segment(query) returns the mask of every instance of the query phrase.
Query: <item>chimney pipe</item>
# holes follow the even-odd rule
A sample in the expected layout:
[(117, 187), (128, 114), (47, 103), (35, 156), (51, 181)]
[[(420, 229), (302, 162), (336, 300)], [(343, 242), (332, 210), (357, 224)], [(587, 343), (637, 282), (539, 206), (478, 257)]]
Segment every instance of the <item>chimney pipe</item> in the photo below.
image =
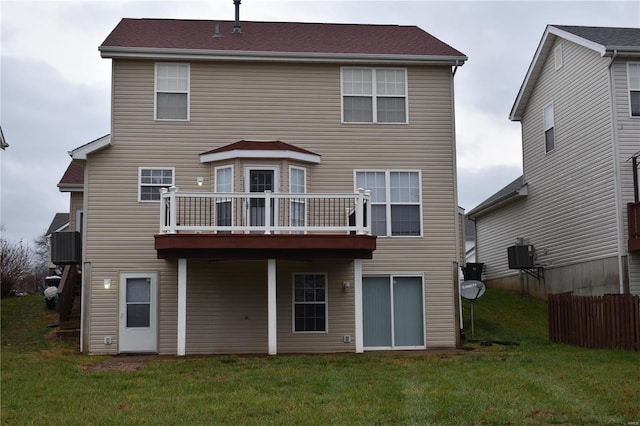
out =
[(234, 0), (235, 10), (235, 22), (232, 33), (241, 33), (240, 18), (240, 14), (239, 12), (241, 0)]

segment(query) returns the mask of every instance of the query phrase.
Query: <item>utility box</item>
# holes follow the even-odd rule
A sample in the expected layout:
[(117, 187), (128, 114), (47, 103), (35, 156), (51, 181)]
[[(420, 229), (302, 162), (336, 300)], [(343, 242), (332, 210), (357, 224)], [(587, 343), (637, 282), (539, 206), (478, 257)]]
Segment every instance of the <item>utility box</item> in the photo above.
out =
[(530, 269), (535, 267), (535, 250), (533, 245), (515, 245), (508, 248), (508, 264), (510, 269)]
[(461, 268), (464, 276), (464, 280), (473, 280), (482, 281), (482, 274), (484, 263), (468, 263), (463, 267)]
[(51, 235), (51, 260), (53, 264), (60, 265), (81, 264), (82, 248), (81, 236), (79, 232), (56, 232)]

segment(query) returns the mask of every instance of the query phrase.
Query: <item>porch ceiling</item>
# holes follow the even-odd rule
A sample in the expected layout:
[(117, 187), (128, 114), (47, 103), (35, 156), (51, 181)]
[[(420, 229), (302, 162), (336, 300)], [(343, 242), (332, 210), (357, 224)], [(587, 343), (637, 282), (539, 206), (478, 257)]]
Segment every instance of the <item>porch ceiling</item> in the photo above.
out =
[(228, 259), (299, 259), (330, 258), (371, 259), (376, 246), (376, 237), (369, 235), (339, 234), (156, 234), (155, 239), (155, 248), (159, 259), (187, 258)]

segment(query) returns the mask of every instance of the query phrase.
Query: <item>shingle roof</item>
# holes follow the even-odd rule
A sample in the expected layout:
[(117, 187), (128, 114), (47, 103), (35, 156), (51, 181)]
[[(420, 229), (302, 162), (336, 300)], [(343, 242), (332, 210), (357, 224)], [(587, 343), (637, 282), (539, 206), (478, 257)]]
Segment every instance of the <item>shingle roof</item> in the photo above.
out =
[(84, 184), (84, 167), (81, 166), (73, 162), (71, 162), (62, 177), (57, 186), (66, 186), (71, 185), (75, 186)]
[(317, 155), (317, 154), (294, 145), (279, 141), (250, 141), (242, 140), (237, 142), (202, 153), (201, 155), (237, 150), (275, 150), (300, 152), (301, 153)]
[(640, 28), (626, 28), (604, 27), (575, 26), (557, 25), (552, 25), (555, 27), (585, 39), (606, 47), (640, 47)]
[(69, 213), (56, 213), (48, 229), (47, 230), (45, 235), (50, 235), (60, 229), (69, 224)]
[(485, 200), (469, 212), (467, 216), (473, 219), (477, 216), (478, 213), (491, 207), (507, 201), (511, 198), (519, 195), (520, 191), (525, 185), (523, 176), (520, 176)]
[[(241, 21), (242, 33), (232, 34), (234, 21), (158, 19), (139, 19), (123, 18), (100, 46), (101, 51), (117, 48), (122, 48), (217, 51), (240, 52), (282, 52), (308, 54), (351, 54), (406, 55), (452, 57), (467, 60), (465, 55), (416, 26), (336, 24)], [(217, 24), (219, 28), (220, 37), (215, 37)]]

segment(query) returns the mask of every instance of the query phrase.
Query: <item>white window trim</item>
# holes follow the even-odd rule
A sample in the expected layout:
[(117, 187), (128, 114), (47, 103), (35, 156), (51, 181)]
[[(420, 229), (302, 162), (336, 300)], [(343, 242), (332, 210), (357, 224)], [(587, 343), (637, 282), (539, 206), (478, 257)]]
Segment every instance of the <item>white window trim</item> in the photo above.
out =
[[(408, 99), (409, 95), (408, 88), (408, 72), (407, 68), (397, 67), (362, 67), (346, 66), (340, 68), (340, 80), (341, 102), (341, 123), (351, 125), (366, 124), (399, 125), (404, 125), (409, 124), (409, 104)], [(343, 74), (343, 69), (367, 69), (372, 70), (372, 122), (346, 122), (344, 118), (344, 100), (345, 96), (354, 96), (352, 95), (344, 95)], [(376, 83), (376, 69), (385, 70), (400, 70), (405, 72), (405, 122), (377, 122), (377, 104)]]
[[(300, 194), (292, 192), (292, 185), (293, 183), (291, 178), (292, 174), (292, 170), (300, 170), (303, 174), (304, 178), (303, 182), (304, 182), (303, 194), (307, 194), (307, 169), (303, 167), (290, 165), (289, 168), (289, 189), (288, 187), (289, 194)], [(305, 205), (304, 212), (304, 222), (303, 226), (307, 227), (307, 219), (306, 200), (300, 201), (296, 201), (291, 198), (290, 204), (292, 205), (297, 203)], [(291, 214), (292, 210), (290, 206), (290, 215), (289, 222), (290, 226), (293, 226), (292, 222), (293, 218)]]
[[(154, 121), (173, 121), (186, 122), (190, 121), (190, 63), (159, 62), (156, 62), (154, 66)], [(187, 91), (186, 89), (187, 99), (187, 110), (186, 119), (168, 119), (158, 118), (157, 111), (157, 96), (158, 92), (157, 81), (157, 71), (158, 65), (186, 65), (187, 69)], [(159, 93), (186, 93), (181, 91), (163, 91)]]
[[(420, 170), (415, 170), (411, 169), (407, 170), (399, 169), (354, 169), (353, 177), (354, 187), (354, 191), (357, 190), (357, 173), (366, 172), (385, 172), (385, 203), (387, 221), (386, 226), (386, 235), (378, 235), (377, 238), (422, 238), (424, 231), (423, 200), (422, 175)], [(391, 216), (391, 207), (393, 204), (408, 205), (414, 205), (417, 203), (391, 203), (391, 197), (390, 174), (393, 172), (399, 172), (418, 173), (419, 194), (419, 199), (420, 231), (420, 235), (392, 235)], [(375, 205), (381, 205), (378, 201)]]
[[(543, 140), (544, 144), (544, 149), (546, 154), (550, 154), (556, 150), (557, 142), (557, 135), (555, 121), (555, 107), (553, 102), (545, 105), (542, 110)], [(552, 150), (547, 150), (546, 141), (546, 131), (550, 129), (553, 128), (554, 142)], [(552, 109), (553, 125), (548, 127), (545, 118), (545, 112), (550, 106)]]
[(640, 92), (640, 87), (632, 89), (631, 87), (630, 72), (630, 65), (635, 65), (639, 67), (640, 69), (640, 62), (627, 62), (626, 70), (627, 76), (627, 86), (628, 100), (628, 104), (629, 110), (628, 108), (629, 117), (633, 119), (640, 119), (640, 116), (636, 116), (632, 115), (631, 93), (632, 91), (636, 92), (636, 91)]
[(226, 165), (224, 166), (218, 166), (214, 168), (214, 189), (213, 187), (214, 192), (219, 192), (217, 191), (217, 187), (218, 171), (221, 170), (226, 169), (230, 169), (231, 171), (231, 189), (230, 193), (234, 191), (234, 182), (235, 178), (234, 169), (234, 165)]
[(563, 47), (561, 43), (554, 48), (554, 62), (555, 70), (559, 70), (563, 65)]
[(156, 186), (159, 188), (168, 187), (165, 185), (153, 185), (147, 184), (143, 185), (141, 181), (142, 175), (142, 170), (172, 170), (172, 184), (168, 186), (175, 186), (176, 179), (175, 172), (175, 167), (164, 167), (147, 166), (143, 167), (138, 167), (138, 202), (145, 203), (157, 203), (161, 200), (141, 200), (141, 190), (142, 186)]
[[(292, 333), (297, 334), (329, 334), (329, 291), (328, 293), (329, 284), (328, 273), (324, 272), (294, 272), (292, 275), (291, 285), (292, 295)], [(324, 303), (325, 309), (325, 331), (296, 331), (295, 326), (295, 307), (297, 303), (305, 304), (320, 303)], [(296, 302), (295, 297), (295, 277), (298, 275), (323, 275), (325, 280), (325, 302)]]
[(365, 350), (373, 351), (378, 350), (399, 350), (422, 349), (426, 349), (426, 317), (425, 294), (425, 282), (424, 273), (408, 272), (404, 273), (377, 274), (367, 275), (363, 275), (363, 280), (366, 278), (389, 278), (390, 290), (393, 286), (393, 279), (406, 277), (409, 278), (421, 278), (422, 313), (423, 339), (424, 344), (421, 346), (396, 346), (395, 344), (393, 305), (393, 290), (390, 294), (390, 302), (392, 311), (391, 320), (391, 328), (392, 346), (375, 347), (364, 347)]

